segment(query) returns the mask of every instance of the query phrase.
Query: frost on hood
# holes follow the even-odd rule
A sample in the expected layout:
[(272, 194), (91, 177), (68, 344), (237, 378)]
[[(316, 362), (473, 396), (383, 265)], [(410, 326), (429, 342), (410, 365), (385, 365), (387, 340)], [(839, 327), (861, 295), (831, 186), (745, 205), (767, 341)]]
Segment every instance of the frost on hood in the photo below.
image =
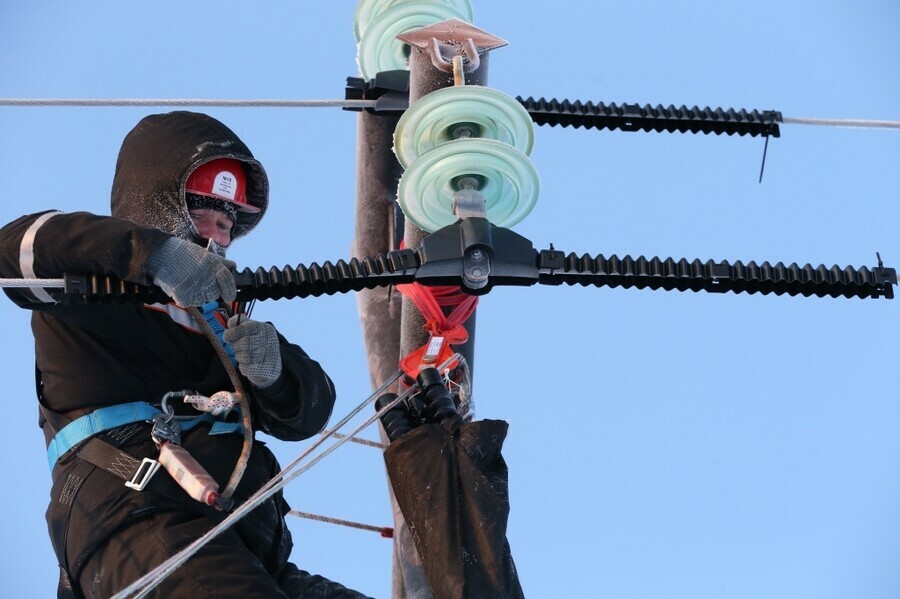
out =
[[(248, 202), (260, 209), (259, 213), (240, 213), (232, 234), (232, 240), (242, 237), (255, 227), (265, 213), (268, 203), (268, 179), (262, 165), (254, 159), (249, 149), (228, 127), (208, 115), (184, 111), (146, 116), (126, 135), (119, 153), (111, 196), (112, 215), (144, 225), (161, 229), (183, 239), (207, 245), (207, 240), (201, 238), (189, 215), (185, 200), (184, 186), (189, 174), (199, 165), (218, 158), (231, 157), (244, 163), (247, 173), (247, 192)], [(224, 248), (219, 248), (218, 253), (224, 254)]]

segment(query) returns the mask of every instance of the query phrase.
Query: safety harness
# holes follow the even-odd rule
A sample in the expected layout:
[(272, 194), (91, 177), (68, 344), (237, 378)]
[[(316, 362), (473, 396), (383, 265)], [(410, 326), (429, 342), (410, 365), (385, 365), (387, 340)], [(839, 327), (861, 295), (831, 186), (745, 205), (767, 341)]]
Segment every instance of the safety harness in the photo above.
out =
[[(98, 434), (133, 423), (152, 423), (167, 415), (161, 408), (144, 402), (133, 402), (98, 409), (66, 424), (55, 433), (48, 446), (48, 463), (51, 470), (62, 456), (83, 442), (102, 441), (94, 437)], [(196, 416), (174, 416), (181, 430), (187, 432), (203, 422), (211, 425), (208, 435), (239, 433), (243, 430), (240, 422), (228, 422), (217, 419), (207, 412)], [(122, 478), (119, 473), (123, 471), (119, 465), (121, 461), (120, 451), (116, 449), (116, 456), (111, 460), (96, 465)], [(80, 457), (84, 457), (85, 446), (75, 451)], [(49, 410), (42, 407), (46, 420), (50, 423)], [(133, 480), (127, 486), (134, 488), (137, 482)], [(115, 464), (115, 469), (110, 469), (109, 464)], [(139, 474), (135, 471), (132, 476)]]
[[(243, 419), (227, 421), (222, 417), (233, 409), (241, 410), (231, 392), (223, 391), (206, 397), (187, 390), (167, 393), (158, 406), (141, 401), (98, 408), (73, 420), (48, 408), (44, 399), (41, 371), (35, 366), (36, 388), (51, 473), (59, 462), (73, 456), (81, 458), (67, 474), (60, 498), (52, 503), (48, 513), (48, 522), (54, 547), (61, 560), (60, 569), (59, 597), (78, 599), (68, 565), (80, 562), (85, 556), (67, 556), (68, 523), (74, 498), (93, 468), (98, 468), (123, 481), (125, 486), (136, 491), (149, 489), (178, 501), (183, 499), (182, 490), (200, 502), (226, 512), (232, 510), (233, 502), (219, 495), (217, 482), (180, 446), (181, 434), (205, 423), (210, 425), (209, 435), (244, 433)], [(232, 364), (236, 364), (233, 348), (223, 340), (228, 315), (217, 302), (208, 302), (199, 311)], [(147, 429), (151, 424), (151, 437), (160, 453), (154, 457), (135, 457), (122, 448)], [(167, 400), (179, 397), (202, 413), (189, 416), (177, 416)], [(162, 465), (181, 489), (170, 483), (154, 484), (154, 475)], [(239, 313), (242, 306), (236, 304), (230, 308)]]
[[(159, 468), (160, 461), (147, 457), (139, 460), (97, 436), (133, 424), (152, 423), (151, 436), (159, 448), (169, 443), (180, 444), (181, 434), (203, 423), (210, 424), (209, 435), (240, 433), (244, 430), (241, 422), (228, 422), (215, 416), (229, 412), (236, 403), (229, 392), (219, 392), (209, 398), (188, 390), (165, 394), (159, 407), (140, 401), (99, 408), (74, 420), (70, 420), (46, 407), (41, 392), (40, 372), (36, 370), (37, 387), (47, 440), (47, 461), (52, 471), (59, 459), (73, 450), (79, 457), (125, 481), (125, 486), (141, 492)], [(237, 364), (233, 348), (224, 341), (225, 319), (217, 302), (209, 302), (200, 309), (204, 319), (215, 334), (233, 364)], [(181, 397), (203, 413), (192, 416), (176, 416), (166, 401), (173, 396)]]
[[(220, 500), (216, 483), (189, 455), (185, 458), (186, 451), (168, 440), (161, 444), (158, 458), (145, 457), (140, 459), (121, 449), (146, 428), (148, 423), (156, 423), (177, 422), (177, 431), (189, 430), (202, 423), (211, 423), (209, 434), (228, 434), (242, 431), (242, 422), (226, 422), (208, 413), (185, 417), (176, 417), (165, 410), (144, 402), (135, 402), (99, 409), (73, 420), (47, 408), (43, 401), (40, 371), (36, 367), (36, 379), (42, 425), (48, 444), (48, 461), (52, 473), (58, 461), (73, 455), (80, 458), (66, 476), (62, 494), (57, 501), (52, 501), (47, 515), (51, 538), (56, 554), (61, 557), (58, 596), (65, 599), (80, 599), (70, 573), (70, 566), (81, 562), (91, 551), (87, 550), (81, 555), (69, 556), (67, 549), (68, 526), (75, 497), (93, 469), (98, 468), (123, 481), (125, 486), (136, 491), (143, 491), (153, 480), (157, 470), (164, 465), (181, 488), (194, 498), (225, 511), (230, 511), (232, 503)], [(181, 500), (180, 490), (170, 483), (153, 485), (153, 491), (175, 500)], [(177, 467), (186, 464), (183, 470), (191, 476), (178, 476)]]

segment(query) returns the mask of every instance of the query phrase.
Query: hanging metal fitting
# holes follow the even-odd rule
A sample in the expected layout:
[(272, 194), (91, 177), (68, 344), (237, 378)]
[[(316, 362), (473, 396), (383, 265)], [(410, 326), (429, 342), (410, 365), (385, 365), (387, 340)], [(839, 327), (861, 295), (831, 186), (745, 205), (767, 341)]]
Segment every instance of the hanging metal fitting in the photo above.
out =
[(477, 70), (481, 62), (480, 55), (493, 49), (507, 45), (506, 41), (482, 30), (462, 20), (454, 18), (396, 36), (398, 39), (407, 43), (412, 47), (428, 53), (435, 68), (445, 72), (453, 72), (453, 58), (460, 55), (464, 57), (464, 71), (468, 73)]
[(459, 219), (464, 219), (470, 217), (480, 217), (484, 218), (486, 213), (486, 200), (479, 190), (481, 186), (480, 182), (477, 177), (462, 177), (457, 182), (459, 188), (453, 195), (453, 200), (451, 210)]

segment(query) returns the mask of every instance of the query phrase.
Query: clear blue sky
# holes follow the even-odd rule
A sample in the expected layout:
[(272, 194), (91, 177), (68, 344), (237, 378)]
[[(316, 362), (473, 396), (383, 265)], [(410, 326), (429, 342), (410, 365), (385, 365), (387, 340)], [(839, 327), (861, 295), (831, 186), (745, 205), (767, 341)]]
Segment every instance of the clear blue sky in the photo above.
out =
[[(507, 419), (512, 510), (509, 537), (527, 597), (886, 598), (900, 596), (900, 450), (897, 359), (900, 306), (894, 301), (688, 294), (616, 289), (535, 287), (498, 289), (482, 299), (477, 316), (475, 395), (479, 417)], [(514, 229), (541, 247), (595, 253), (873, 266), (879, 250), (888, 266), (900, 267), (899, 131), (787, 126), (769, 145), (765, 179), (758, 185), (762, 139), (538, 128), (532, 158), (542, 178), (542, 194), (532, 214)], [(900, 4), (893, 2), (567, 2), (474, 0), (475, 24), (511, 42), (492, 54), (489, 84), (509, 95), (780, 110), (787, 117), (900, 119)], [(0, 98), (342, 98), (345, 78), (356, 74), (352, 2), (6, 2), (0, 10)], [(252, 237), (237, 243), (230, 255), (240, 266), (281, 265), (348, 258), (353, 233), (356, 117), (339, 109), (208, 109), (241, 135), (269, 172), (273, 189), (270, 213)], [(116, 154), (124, 134), (143, 116), (162, 108), (0, 108), (0, 223), (46, 207), (106, 213)], [(0, 576), (9, 597), (50, 597), (57, 572), (43, 522), (49, 482), (32, 386), (33, 347), (27, 314), (0, 300), (5, 401)], [(325, 365), (339, 387), (336, 421), (370, 392), (354, 296), (259, 303), (254, 316), (271, 321)], [(287, 498), (298, 509), (380, 525), (391, 523), (381, 457), (371, 448), (342, 448), (287, 488)], [(297, 564), (380, 598), (389, 596), (390, 542), (370, 533), (292, 519)], [(307, 445), (271, 442), (285, 464)]]

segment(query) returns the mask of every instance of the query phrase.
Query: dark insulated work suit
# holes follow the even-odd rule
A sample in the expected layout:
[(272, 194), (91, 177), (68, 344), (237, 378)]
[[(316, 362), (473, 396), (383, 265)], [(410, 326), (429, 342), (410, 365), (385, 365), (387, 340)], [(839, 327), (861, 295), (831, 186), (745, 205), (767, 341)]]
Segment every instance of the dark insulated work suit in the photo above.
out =
[[(249, 174), (248, 195), (262, 211), (236, 223), (235, 238), (252, 229), (265, 209), (268, 188), (264, 172), (241, 141), (219, 121), (197, 113), (175, 112), (145, 118), (126, 138), (119, 156), (113, 190), (113, 218), (85, 213), (40, 213), (24, 216), (0, 229), (0, 277), (58, 277), (65, 273), (107, 273), (144, 285), (152, 282), (143, 267), (149, 255), (172, 234), (184, 237), (187, 215), (182, 184), (195, 164), (225, 155), (247, 162)], [(213, 346), (182, 309), (172, 304), (150, 306), (137, 304), (68, 306), (56, 303), (42, 291), (11, 289), (5, 291), (16, 304), (31, 310), (42, 408), (72, 419), (99, 408), (132, 402), (159, 403), (164, 393), (188, 389), (207, 395), (233, 388)], [(226, 515), (190, 498), (162, 468), (143, 492), (127, 489), (119, 478), (82, 460), (73, 451), (63, 455), (54, 467), (48, 522), (55, 552), (72, 588), (61, 583), (61, 596), (109, 597), (179, 551), (223, 519)], [(288, 561), (293, 541), (283, 518), (289, 508), (279, 492), (199, 552), (153, 592), (154, 597), (363, 597), (336, 583), (302, 571)], [(261, 390), (242, 380), (250, 395), (253, 428), (284, 440), (301, 440), (318, 433), (328, 421), (336, 396), (328, 375), (302, 349), (279, 336), (283, 370), (273, 385)], [(210, 426), (202, 423), (182, 436), (182, 445), (224, 488), (240, 455), (243, 442), (241, 434), (210, 435)], [(241, 503), (281, 469), (265, 444), (255, 440), (250, 459), (233, 499)], [(159, 456), (147, 423), (138, 422), (101, 434), (102, 438), (138, 459)], [(191, 406), (178, 405), (176, 413), (199, 415)], [(160, 147), (175, 148), (161, 154)]]

